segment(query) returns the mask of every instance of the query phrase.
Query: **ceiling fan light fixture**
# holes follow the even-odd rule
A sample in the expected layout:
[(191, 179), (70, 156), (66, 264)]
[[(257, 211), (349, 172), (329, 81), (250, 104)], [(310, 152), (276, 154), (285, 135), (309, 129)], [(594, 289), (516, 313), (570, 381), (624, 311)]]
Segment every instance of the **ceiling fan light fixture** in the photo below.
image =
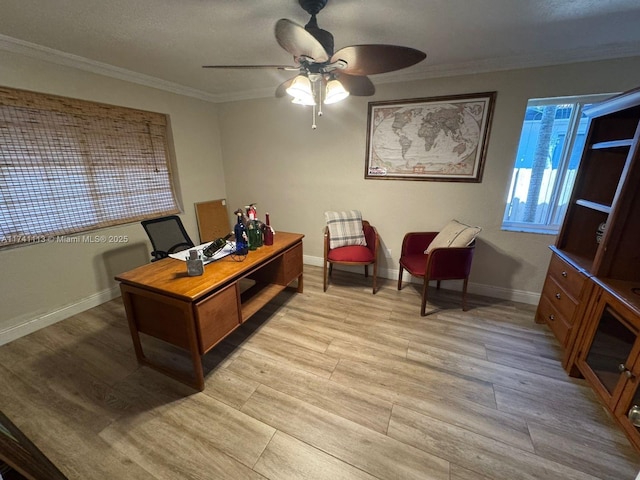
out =
[(291, 84), (286, 90), (286, 93), (295, 98), (292, 102), (305, 105), (315, 105), (315, 100), (310, 80), (306, 75), (299, 75), (294, 78)]
[(333, 104), (341, 101), (345, 99), (349, 96), (349, 93), (337, 79), (332, 79), (327, 82), (324, 103), (327, 104)]
[(311, 97), (294, 97), (290, 103), (307, 106), (311, 106), (316, 105), (316, 104), (315, 100)]

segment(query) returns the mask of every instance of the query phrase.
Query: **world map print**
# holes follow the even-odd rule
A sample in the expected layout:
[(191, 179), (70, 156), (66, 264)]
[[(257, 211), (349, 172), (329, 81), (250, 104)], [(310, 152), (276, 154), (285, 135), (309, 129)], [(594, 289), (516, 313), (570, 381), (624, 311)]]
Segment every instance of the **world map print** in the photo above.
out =
[(408, 104), (397, 106), (374, 106), (370, 114), (370, 126), (368, 176), (434, 175), (453, 178), (458, 177), (472, 177), (477, 174), (486, 120), (487, 100), (466, 101), (433, 102), (418, 104)]

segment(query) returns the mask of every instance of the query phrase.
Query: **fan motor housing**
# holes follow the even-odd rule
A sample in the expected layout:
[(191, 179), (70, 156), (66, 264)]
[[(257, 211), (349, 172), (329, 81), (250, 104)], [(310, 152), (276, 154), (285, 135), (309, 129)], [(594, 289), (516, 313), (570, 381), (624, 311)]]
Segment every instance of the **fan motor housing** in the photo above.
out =
[(299, 3), (303, 9), (309, 13), (310, 15), (314, 15), (321, 11), (326, 5), (328, 0), (299, 0)]

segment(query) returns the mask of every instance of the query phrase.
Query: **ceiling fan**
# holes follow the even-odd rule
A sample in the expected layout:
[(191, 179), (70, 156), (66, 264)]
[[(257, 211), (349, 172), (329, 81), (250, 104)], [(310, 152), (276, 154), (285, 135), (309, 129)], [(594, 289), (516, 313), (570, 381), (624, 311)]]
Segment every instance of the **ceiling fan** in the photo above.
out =
[[(296, 76), (280, 84), (276, 90), (276, 97), (282, 97), (289, 93), (293, 98), (293, 103), (314, 106), (314, 120), (316, 105), (335, 103), (350, 95), (359, 96), (372, 96), (375, 92), (375, 88), (368, 75), (390, 72), (411, 66), (426, 58), (426, 54), (413, 48), (382, 44), (372, 44), (347, 46), (334, 53), (334, 39), (331, 33), (318, 27), (316, 16), (326, 5), (328, 0), (298, 0), (302, 8), (312, 17), (304, 27), (288, 19), (278, 19), (275, 28), (275, 36), (278, 43), (283, 49), (292, 54), (295, 65), (206, 65), (202, 68), (233, 69), (274, 69), (299, 72)], [(321, 105), (318, 114), (322, 115)], [(315, 128), (315, 121), (311, 127)]]

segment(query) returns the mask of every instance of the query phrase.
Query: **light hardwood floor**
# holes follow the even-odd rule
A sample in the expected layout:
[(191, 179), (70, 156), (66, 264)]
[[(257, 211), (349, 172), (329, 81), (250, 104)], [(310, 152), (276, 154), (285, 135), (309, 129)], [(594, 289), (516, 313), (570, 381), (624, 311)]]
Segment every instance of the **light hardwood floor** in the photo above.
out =
[[(305, 292), (301, 295), (285, 292), (205, 357), (206, 388), (199, 393), (152, 370), (137, 366), (121, 300), (117, 299), (0, 347), (0, 407), (70, 479), (225, 479), (360, 479), (509, 480), (634, 479), (640, 467), (640, 460), (583, 380), (569, 378), (561, 368), (559, 344), (547, 328), (533, 322), (535, 307), (500, 300), (470, 296), (470, 310), (462, 313), (459, 293), (433, 289), (429, 306), (435, 313), (420, 318), (418, 285), (408, 285), (398, 292), (394, 281), (383, 279), (375, 297), (365, 276), (337, 271), (327, 293), (322, 292), (322, 269), (305, 265)], [(145, 351), (177, 366), (188, 365), (185, 353), (144, 336)]]

